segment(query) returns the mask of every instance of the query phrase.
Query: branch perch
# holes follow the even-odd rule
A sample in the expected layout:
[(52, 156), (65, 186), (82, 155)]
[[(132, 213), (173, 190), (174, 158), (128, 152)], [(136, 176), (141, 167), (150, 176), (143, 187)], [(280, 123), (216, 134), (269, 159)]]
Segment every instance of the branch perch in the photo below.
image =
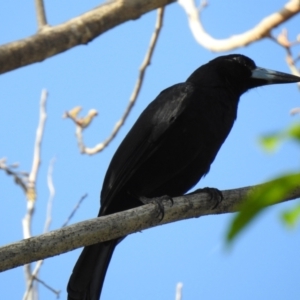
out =
[[(222, 202), (213, 210), (214, 204), (211, 200), (209, 195), (205, 194), (195, 194), (173, 198), (174, 202), (171, 207), (169, 200), (165, 206), (164, 204), (165, 212), (163, 220), (160, 220), (156, 204), (149, 204), (133, 209), (110, 215), (92, 219), (72, 225), (35, 237), (4, 246), (0, 250), (0, 271), (7, 270), (28, 263), (70, 251), (77, 248), (88, 245), (113, 239), (136, 232), (159, 225), (161, 225), (180, 220), (208, 215), (236, 212), (237, 205), (241, 203), (246, 195), (253, 189), (260, 187), (258, 184), (257, 186), (247, 187), (231, 190), (222, 191), (224, 198)], [(282, 200), (282, 202), (294, 199), (300, 197), (300, 185), (293, 192)]]
[(135, 20), (144, 14), (150, 11), (174, 2), (176, 0), (132, 0), (128, 1), (120, 0), (116, 0), (105, 3), (90, 11), (59, 25), (51, 27), (44, 26), (42, 30), (30, 37), (21, 40), (6, 44), (0, 47), (0, 74), (37, 62), (39, 62), (70, 49), (78, 45), (82, 45), (88, 43), (101, 34), (129, 20)]

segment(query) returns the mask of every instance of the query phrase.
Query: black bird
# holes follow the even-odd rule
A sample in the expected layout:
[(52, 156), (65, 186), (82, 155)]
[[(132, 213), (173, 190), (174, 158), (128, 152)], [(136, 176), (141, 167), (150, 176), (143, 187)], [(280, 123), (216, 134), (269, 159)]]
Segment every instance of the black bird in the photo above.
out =
[[(219, 57), (202, 66), (192, 73), (186, 82), (174, 85), (162, 91), (157, 97), (142, 113), (120, 145), (112, 159), (105, 177), (101, 194), (101, 208), (98, 216), (111, 214), (143, 205), (141, 200), (145, 197), (150, 198), (166, 195), (173, 197), (184, 194), (189, 190), (207, 173), (220, 148), (230, 131), (236, 118), (239, 99), (242, 94), (252, 88), (270, 84), (300, 82), (300, 77), (257, 67), (251, 59), (245, 56), (236, 54)], [(118, 239), (85, 247), (74, 268), (68, 284), (68, 300), (88, 299), (99, 300), (106, 272), (115, 247), (123, 238)]]

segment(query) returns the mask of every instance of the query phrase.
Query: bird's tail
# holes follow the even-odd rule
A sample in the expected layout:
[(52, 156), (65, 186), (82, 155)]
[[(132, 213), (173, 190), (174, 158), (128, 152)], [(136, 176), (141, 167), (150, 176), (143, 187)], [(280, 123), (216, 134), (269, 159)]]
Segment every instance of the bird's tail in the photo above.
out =
[(82, 252), (74, 268), (67, 287), (68, 295), (68, 300), (99, 300), (101, 292), (107, 269), (112, 256), (114, 250), (119, 240), (112, 240), (110, 241), (101, 243), (85, 247)]

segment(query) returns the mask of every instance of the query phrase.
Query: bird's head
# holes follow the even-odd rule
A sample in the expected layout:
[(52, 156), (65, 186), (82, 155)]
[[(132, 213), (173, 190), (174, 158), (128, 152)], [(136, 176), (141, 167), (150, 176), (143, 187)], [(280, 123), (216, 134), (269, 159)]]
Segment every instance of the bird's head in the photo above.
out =
[(240, 95), (249, 89), (265, 85), (287, 83), (300, 82), (300, 77), (280, 72), (262, 68), (256, 66), (255, 62), (246, 56), (238, 54), (231, 54), (233, 55), (220, 56), (197, 69), (188, 79), (187, 81), (203, 85), (218, 87), (227, 87), (236, 92)]

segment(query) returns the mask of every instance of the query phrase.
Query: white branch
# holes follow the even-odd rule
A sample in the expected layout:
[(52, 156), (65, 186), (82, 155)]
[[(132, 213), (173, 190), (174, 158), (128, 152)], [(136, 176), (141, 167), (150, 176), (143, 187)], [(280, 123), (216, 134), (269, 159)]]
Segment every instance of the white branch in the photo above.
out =
[(38, 127), (36, 133), (36, 137), (34, 149), (34, 154), (31, 172), (30, 171), (29, 178), (29, 184), (32, 182), (36, 183), (37, 174), (41, 159), (40, 158), (41, 149), (41, 145), (44, 129), (44, 127), (47, 115), (46, 114), (46, 108), (47, 92), (46, 90), (42, 90), (40, 104), (40, 117)]
[[(44, 128), (47, 115), (46, 114), (46, 109), (47, 91), (42, 89), (40, 104), (40, 117), (38, 127), (36, 133), (36, 138), (34, 147), (34, 151), (32, 167), (31, 171), (29, 175), (28, 180), (26, 191), (27, 203), (27, 210), (25, 215), (22, 221), (23, 229), (23, 236), (25, 240), (31, 237), (31, 230), (32, 218), (34, 211), (36, 195), (36, 189), (35, 191), (37, 175), (41, 160), (40, 156), (41, 152), (41, 144), (44, 131)], [(31, 265), (27, 263), (24, 267), (26, 286), (28, 292), (26, 298), (27, 299), (33, 300), (37, 298), (37, 293), (36, 289), (32, 288), (33, 285), (32, 280)]]
[(53, 177), (52, 177), (55, 160), (55, 158), (53, 158), (50, 162), (48, 170), (47, 178), (47, 182), (49, 191), (49, 196), (47, 208), (45, 225), (44, 228), (44, 233), (48, 232), (51, 224), (52, 218), (52, 209), (53, 201), (55, 194), (55, 188), (53, 182)]
[(183, 285), (180, 281), (178, 284), (177, 282), (176, 289), (175, 300), (182, 300), (182, 291)]
[[(44, 229), (44, 233), (48, 232), (51, 223), (52, 217), (51, 218), (52, 212), (52, 205), (55, 193), (55, 189), (53, 183), (52, 177), (54, 162), (55, 162), (55, 158), (53, 158), (49, 164), (47, 180), (48, 184), (49, 192), (49, 196), (47, 208), (46, 219)], [(30, 296), (31, 291), (34, 283), (34, 280), (37, 279), (38, 273), (43, 263), (43, 260), (39, 260), (36, 264), (34, 269), (32, 272), (30, 277), (27, 282), (27, 287), (23, 297), (23, 300), (27, 300)]]
[(205, 48), (212, 51), (217, 52), (227, 51), (246, 46), (247, 45), (270, 35), (270, 31), (300, 12), (300, 4), (299, 0), (291, 0), (287, 3), (284, 6), (281, 10), (270, 15), (261, 20), (255, 27), (243, 33), (232, 36), (226, 39), (216, 39), (214, 38), (206, 32), (201, 22), (199, 14), (199, 10), (196, 6), (194, 0), (178, 0), (178, 4), (182, 6), (187, 15), (190, 28), (194, 37), (199, 44)]

